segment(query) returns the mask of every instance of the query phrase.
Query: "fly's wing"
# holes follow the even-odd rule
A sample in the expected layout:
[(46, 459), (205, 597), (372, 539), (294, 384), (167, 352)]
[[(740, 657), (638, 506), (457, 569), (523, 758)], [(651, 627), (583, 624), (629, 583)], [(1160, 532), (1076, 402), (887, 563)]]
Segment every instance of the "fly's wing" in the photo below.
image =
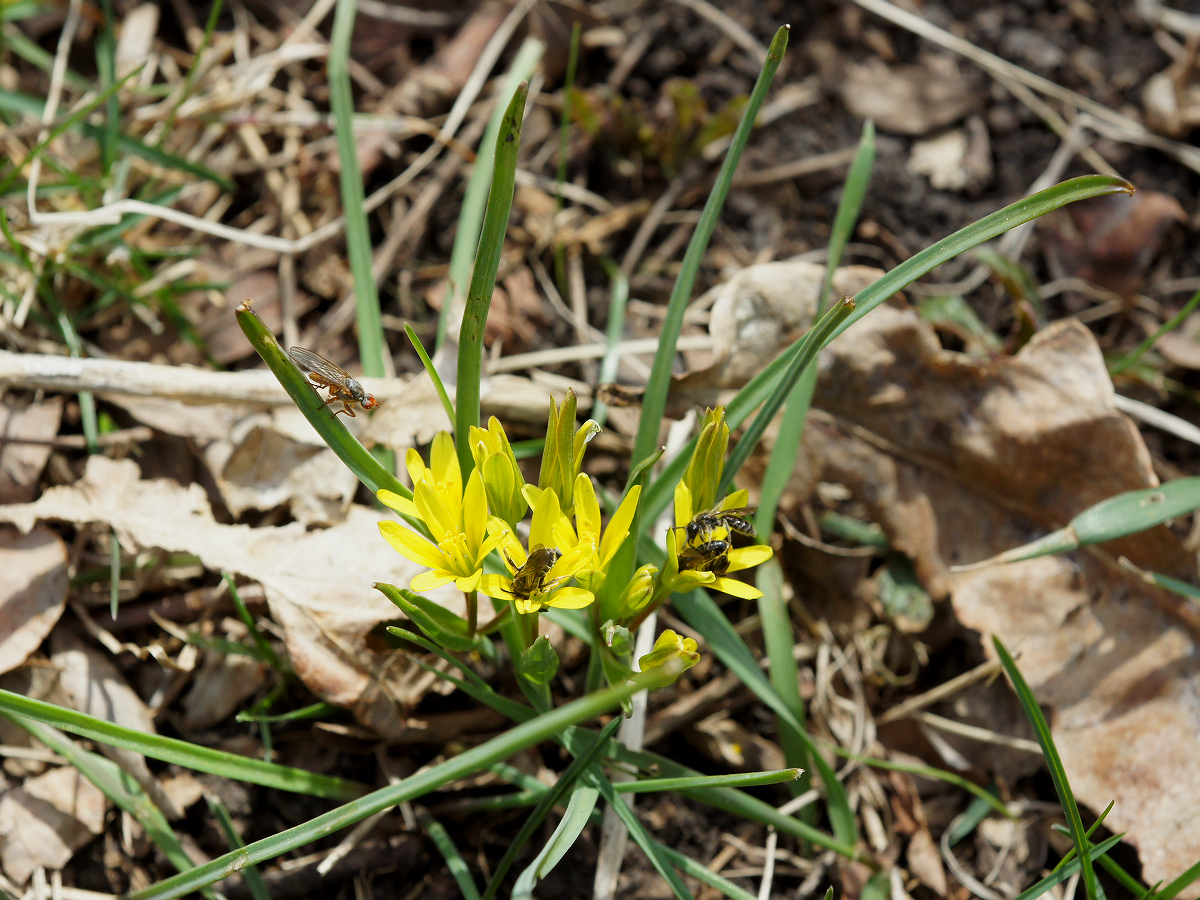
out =
[(288, 352), (295, 363), (304, 371), (311, 372), (322, 376), (330, 382), (344, 386), (350, 377), (346, 371), (313, 351), (300, 347), (291, 347)]

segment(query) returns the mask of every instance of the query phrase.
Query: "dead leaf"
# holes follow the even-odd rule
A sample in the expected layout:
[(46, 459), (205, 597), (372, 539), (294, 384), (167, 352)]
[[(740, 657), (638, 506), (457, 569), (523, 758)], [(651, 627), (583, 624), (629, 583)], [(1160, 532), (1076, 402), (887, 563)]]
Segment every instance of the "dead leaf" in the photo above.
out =
[[(80, 712), (148, 734), (157, 734), (154, 718), (141, 699), (126, 682), (122, 675), (103, 653), (82, 641), (69, 630), (57, 629), (50, 637), (51, 661), (58, 673), (58, 687), (65, 695), (70, 706)], [(102, 743), (98, 749), (137, 781), (168, 818), (177, 819), (181, 814), (172, 805), (146, 764), (145, 757), (131, 750)]]
[[(29, 530), (38, 519), (111, 524), (129, 553), (153, 547), (172, 552), (194, 553), (208, 569), (242, 575), (262, 584), (274, 619), (284, 627), (287, 650), (298, 675), (322, 700), (352, 708), (361, 720), (385, 734), (401, 732), (403, 709), (420, 699), (432, 677), (399, 653), (368, 648), (367, 633), (381, 622), (401, 618), (398, 610), (370, 585), (376, 580), (406, 586), (420, 569), (397, 554), (377, 533), (383, 514), (352, 505), (345, 521), (325, 530), (307, 531), (299, 522), (279, 527), (224, 526), (214, 520), (202, 487), (193, 483), (186, 488), (168, 480), (141, 481), (136, 463), (91, 456), (83, 479), (75, 485), (51, 488), (35, 503), (0, 508), (0, 518)], [(429, 594), (463, 615), (462, 595), (445, 589)]]
[(37, 867), (60, 871), (77, 850), (103, 831), (108, 802), (103, 793), (72, 767), (60, 767), (26, 780), (21, 787), (8, 791), (0, 799), (0, 868), (8, 878), (23, 886)]
[(39, 480), (52, 450), (51, 442), (58, 434), (61, 424), (63, 404), (62, 397), (52, 397), (28, 404), (18, 403), (7, 393), (0, 405), (0, 504), (29, 502), (36, 496)]
[[(1049, 714), (1056, 741), (1077, 797), (1097, 812), (1116, 800), (1107, 824), (1138, 848), (1147, 880), (1171, 879), (1200, 857), (1200, 774), (1193, 763), (1200, 727), (1193, 710), (1200, 691), (1200, 658), (1194, 613), (1091, 554), (1080, 553), (963, 573), (950, 573), (947, 566), (983, 559), (1065, 524), (1072, 516), (1107, 496), (1157, 484), (1148, 452), (1135, 426), (1113, 408), (1113, 388), (1094, 338), (1081, 323), (1066, 319), (1040, 332), (1014, 357), (983, 362), (940, 349), (932, 330), (912, 313), (881, 307), (843, 334), (822, 359), (813, 425), (806, 437), (817, 470), (807, 477), (842, 482), (868, 510), (896, 548), (913, 559), (922, 581), (934, 596), (949, 596), (963, 627), (1001, 638), (1018, 655), (1020, 668)], [(1194, 581), (1196, 564), (1170, 529), (1160, 527), (1103, 547), (1111, 554), (1123, 553), (1144, 567)]]
[[(689, 374), (679, 381), (684, 389), (741, 387), (812, 324), (826, 266), (795, 259), (750, 266), (715, 288), (699, 302), (712, 297), (710, 331), (713, 341), (713, 362), (710, 368)], [(832, 289), (835, 298), (856, 293), (884, 274), (881, 270), (863, 266), (840, 267), (834, 274)]]
[(64, 610), (68, 591), (67, 550), (61, 539), (50, 530), (40, 526), (23, 535), (10, 528), (0, 528), (0, 572), (4, 573), (0, 581), (0, 674), (10, 671), (24, 663), (48, 635)]
[(815, 41), (808, 47), (816, 62), (824, 86), (838, 95), (849, 110), (860, 119), (871, 119), (881, 131), (918, 136), (955, 123), (977, 107), (979, 99), (977, 80), (961, 71), (955, 58), (945, 55), (926, 55), (919, 65), (888, 65), (880, 58), (871, 58), (862, 63), (847, 62), (843, 53), (828, 42)]
[(932, 187), (938, 190), (969, 191), (978, 190), (990, 181), (992, 174), (990, 147), (986, 126), (980, 117), (972, 116), (966, 129), (955, 129), (930, 139), (914, 143), (907, 165), (909, 173), (927, 176)]
[(212, 727), (228, 718), (239, 710), (244, 701), (253, 696), (265, 682), (265, 670), (263, 664), (252, 658), (236, 654), (227, 654), (211, 649), (205, 653), (204, 661), (183, 700), (184, 715), (183, 724), (188, 731), (197, 731)]
[(1174, 224), (1188, 221), (1187, 215), (1177, 199), (1169, 195), (1153, 191), (1139, 191), (1131, 196), (1120, 194), (1080, 201), (1044, 218), (1047, 263), (1056, 278), (1078, 277), (1127, 298), (1133, 297), (1139, 289), (1145, 272), (1156, 255), (1167, 232)]

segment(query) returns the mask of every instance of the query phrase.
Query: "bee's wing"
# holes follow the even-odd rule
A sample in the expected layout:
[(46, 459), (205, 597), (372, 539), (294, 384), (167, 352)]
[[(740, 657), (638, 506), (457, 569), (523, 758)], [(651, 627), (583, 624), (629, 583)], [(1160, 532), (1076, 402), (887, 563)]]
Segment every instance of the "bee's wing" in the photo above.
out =
[(289, 354), (295, 363), (303, 370), (321, 375), (333, 382), (343, 384), (350, 378), (349, 374), (343, 369), (320, 355), (308, 349), (294, 346), (289, 349)]

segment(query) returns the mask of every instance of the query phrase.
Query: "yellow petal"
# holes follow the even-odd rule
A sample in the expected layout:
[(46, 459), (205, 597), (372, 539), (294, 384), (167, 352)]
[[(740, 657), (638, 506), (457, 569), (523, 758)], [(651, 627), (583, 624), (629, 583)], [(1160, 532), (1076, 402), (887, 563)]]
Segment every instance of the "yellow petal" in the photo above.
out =
[(570, 609), (579, 609), (589, 606), (594, 600), (594, 595), (589, 591), (576, 587), (566, 587), (553, 592), (543, 603), (550, 607)]
[(419, 453), (415, 448), (409, 448), (405, 457), (405, 465), (414, 486), (422, 480), (428, 477), (427, 470)]
[(413, 562), (431, 568), (441, 567), (445, 561), (444, 555), (437, 547), (421, 536), (391, 520), (386, 520), (379, 523), (379, 529), (383, 537), (400, 553)]
[(563, 554), (550, 569), (546, 576), (546, 582), (552, 582), (572, 576), (588, 562), (591, 558), (593, 550), (590, 544), (580, 543)]
[(414, 495), (414, 503), (421, 518), (429, 528), (434, 539), (439, 542), (447, 540), (457, 532), (457, 521), (445, 505), (444, 498), (429, 481), (423, 481), (417, 484)]
[(579, 532), (589, 532), (599, 536), (601, 529), (601, 515), (593, 485), (589, 477), (584, 473), (580, 473), (576, 478), (574, 486), (574, 513)]
[(481, 545), (485, 539), (488, 516), (487, 497), (479, 467), (472, 470), (463, 499), (463, 525), (468, 547), (473, 550)]
[(762, 564), (773, 557), (773, 549), (768, 545), (751, 545), (734, 549), (728, 552), (729, 566), (728, 571), (738, 571)]
[(714, 580), (712, 588), (735, 597), (750, 600), (757, 599), (763, 596), (762, 592), (753, 586), (739, 580), (721, 577)]
[(607, 526), (600, 544), (599, 553), (602, 565), (606, 565), (626, 538), (636, 510), (638, 501), (640, 497), (641, 485), (635, 485), (629, 492), (623, 500)]
[(477, 571), (468, 576), (455, 578), (455, 585), (461, 591), (468, 593), (477, 590), (481, 579), (482, 571)]
[(445, 431), (439, 431), (435, 436), (432, 443), (430, 453), (430, 468), (435, 479), (440, 482), (449, 483), (455, 481), (461, 482), (461, 473), (453, 440), (449, 433)]
[(413, 578), (410, 585), (411, 591), (422, 592), (432, 590), (445, 585), (455, 580), (454, 574), (445, 570), (431, 571), (421, 573)]
[(676, 527), (681, 527), (690, 522), (696, 512), (693, 508), (693, 502), (691, 492), (686, 483), (682, 479), (676, 486), (674, 493), (674, 510)]
[(739, 508), (747, 506), (749, 501), (749, 493), (748, 489), (741, 489), (728, 495), (720, 505), (720, 509), (725, 510)]
[(541, 494), (533, 511), (530, 529), (530, 546), (554, 546), (553, 526), (555, 522), (563, 516), (557, 494), (553, 490), (545, 489)]
[(477, 590), (487, 596), (501, 600), (512, 600), (511, 591), (512, 584), (511, 580), (500, 575), (494, 574), (482, 574), (477, 585)]

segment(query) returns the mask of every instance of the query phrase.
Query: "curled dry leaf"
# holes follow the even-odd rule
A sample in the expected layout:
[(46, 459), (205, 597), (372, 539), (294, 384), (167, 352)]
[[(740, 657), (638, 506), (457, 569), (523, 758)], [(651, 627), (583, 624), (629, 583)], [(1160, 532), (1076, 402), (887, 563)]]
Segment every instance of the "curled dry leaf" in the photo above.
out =
[[(274, 619), (284, 627), (287, 650), (297, 674), (314, 693), (331, 703), (352, 708), (362, 721), (386, 735), (402, 730), (402, 710), (421, 698), (432, 677), (408, 661), (402, 654), (368, 648), (367, 633), (381, 622), (400, 618), (399, 611), (370, 585), (377, 580), (406, 586), (419, 569), (395, 553), (377, 533), (382, 514), (352, 505), (346, 520), (331, 528), (308, 532), (299, 522), (279, 527), (230, 526), (215, 522), (202, 488), (194, 483), (186, 488), (167, 480), (141, 481), (136, 463), (91, 456), (84, 477), (76, 485), (50, 488), (36, 503), (0, 508), (0, 518), (28, 530), (40, 519), (107, 523), (115, 529), (123, 546), (132, 553), (148, 547), (195, 554), (209, 570), (241, 574), (262, 584)], [(462, 596), (444, 591), (433, 595), (462, 615)]]
[(40, 526), (23, 535), (10, 528), (0, 528), (0, 617), (0, 674), (10, 671), (23, 663), (38, 648), (60, 618), (66, 603), (68, 584), (66, 547), (58, 536), (48, 529)]
[(60, 767), (26, 780), (21, 787), (8, 791), (0, 799), (0, 868), (8, 878), (23, 886), (37, 867), (61, 870), (78, 849), (104, 830), (104, 819), (108, 806), (106, 797), (74, 768)]
[(245, 701), (254, 696), (265, 681), (264, 664), (247, 656), (227, 654), (211, 649), (205, 653), (204, 661), (183, 700), (184, 715), (183, 722), (185, 729), (193, 732), (211, 727), (227, 719), (240, 709)]
[[(1017, 653), (1022, 672), (1045, 707), (1075, 795), (1097, 812), (1115, 800), (1107, 825), (1138, 847), (1147, 881), (1173, 878), (1200, 857), (1200, 774), (1193, 762), (1200, 726), (1193, 712), (1200, 689), (1200, 648), (1195, 614), (1094, 554), (1081, 553), (962, 573), (951, 573), (948, 566), (984, 559), (1062, 525), (1101, 498), (1157, 484), (1148, 452), (1135, 426), (1113, 407), (1113, 390), (1099, 348), (1085, 327), (1069, 319), (1039, 332), (1015, 357), (983, 362), (941, 349), (932, 330), (912, 313), (882, 307), (845, 332), (822, 358), (812, 427), (806, 436), (807, 481), (838, 481), (847, 486), (884, 530), (893, 546), (913, 559), (920, 578), (935, 597), (949, 597), (961, 624), (984, 635), (997, 635)], [(1124, 554), (1144, 568), (1195, 581), (1195, 562), (1172, 531), (1161, 527), (1103, 546), (1110, 555)]]

